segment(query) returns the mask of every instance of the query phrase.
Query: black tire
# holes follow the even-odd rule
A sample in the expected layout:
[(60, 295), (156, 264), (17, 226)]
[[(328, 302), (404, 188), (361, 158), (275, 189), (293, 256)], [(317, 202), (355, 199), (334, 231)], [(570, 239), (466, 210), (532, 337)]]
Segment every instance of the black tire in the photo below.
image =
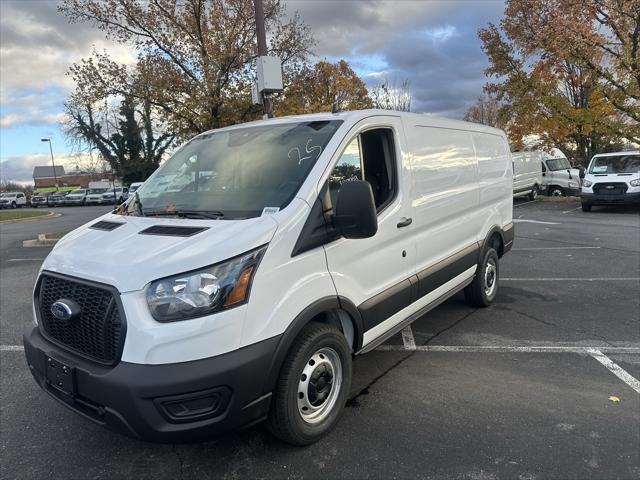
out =
[[(272, 434), (285, 442), (299, 446), (308, 445), (317, 441), (335, 426), (343, 410), (349, 394), (351, 379), (352, 352), (343, 334), (333, 325), (312, 322), (304, 327), (294, 342), (282, 366), (276, 386), (273, 393), (273, 399), (267, 425)], [(326, 405), (324, 416), (319, 417), (316, 424), (304, 419), (301, 410), (307, 408), (298, 404), (305, 398), (303, 383), (309, 378), (306, 393), (316, 394), (316, 398), (312, 401), (309, 394), (308, 402), (318, 401), (321, 394), (320, 405)], [(340, 360), (340, 366), (331, 374), (321, 360), (316, 364), (312, 358), (324, 358), (323, 353), (329, 352)], [(339, 379), (337, 370), (340, 370), (341, 380), (337, 391), (333, 390), (336, 380)], [(312, 379), (320, 371), (315, 384)], [(331, 385), (326, 393), (327, 384)], [(332, 379), (327, 380), (324, 375)], [(309, 377), (305, 373), (306, 369)]]
[(563, 188), (558, 186), (553, 186), (548, 188), (548, 195), (551, 196), (565, 196), (565, 192)]
[(539, 191), (539, 189), (538, 185), (534, 185), (531, 191), (528, 196), (529, 196), (529, 199), (532, 200), (532, 201), (537, 199)]
[(592, 208), (592, 205), (588, 203), (584, 203), (584, 201), (581, 205), (583, 213), (584, 212), (590, 212)]
[(17, 207), (17, 205), (15, 201), (11, 203), (11, 207), (12, 209), (16, 209)]
[[(474, 281), (464, 289), (465, 300), (470, 306), (477, 307), (488, 307), (496, 297), (498, 289), (499, 271), (499, 260), (496, 250), (490, 247), (485, 251), (481, 262), (478, 267)], [(493, 276), (486, 272), (487, 267), (490, 263), (493, 267)], [(487, 282), (491, 280), (493, 281), (489, 284)]]

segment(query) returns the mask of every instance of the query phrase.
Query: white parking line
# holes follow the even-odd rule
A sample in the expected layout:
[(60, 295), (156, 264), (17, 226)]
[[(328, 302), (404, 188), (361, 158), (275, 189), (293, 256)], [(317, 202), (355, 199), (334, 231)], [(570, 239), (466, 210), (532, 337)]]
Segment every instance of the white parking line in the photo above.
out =
[(640, 382), (605, 355), (601, 351), (597, 349), (593, 349), (591, 352), (591, 356), (603, 365), (615, 375), (629, 386), (638, 393), (640, 394)]
[(601, 249), (601, 246), (568, 246), (564, 247), (530, 247), (514, 248), (510, 251), (525, 251), (546, 250), (563, 250), (586, 249)]
[(543, 278), (500, 278), (501, 281), (584, 281), (588, 282), (599, 281), (639, 281), (640, 277), (605, 277), (583, 278), (562, 277), (556, 278), (545, 277)]
[(513, 219), (513, 223), (531, 223), (535, 224), (552, 225), (557, 225), (561, 223), (556, 222), (551, 222), (543, 221), (528, 219), (523, 219), (517, 218), (519, 219)]
[(514, 204), (513, 207), (514, 208), (518, 207), (532, 203), (536, 202), (536, 200), (532, 200), (534, 201), (523, 202), (525, 203)]
[(28, 261), (40, 261), (40, 262), (44, 261), (44, 258), (16, 258), (14, 259), (8, 259), (7, 262), (11, 262)]
[[(492, 345), (486, 346), (453, 346), (431, 345), (425, 345), (421, 346), (417, 346), (413, 349), (420, 352), (451, 352), (474, 353), (572, 353), (592, 355), (596, 351), (614, 354), (640, 354), (640, 347), (583, 347), (568, 345), (540, 346), (496, 346)], [(375, 350), (388, 351), (399, 351), (408, 350), (402, 345), (380, 345)]]
[(0, 345), (0, 351), (23, 351), (24, 349), (24, 347), (20, 345)]
[(577, 207), (573, 209), (567, 211), (563, 211), (562, 214), (566, 214), (577, 210), (582, 208), (580, 207), (582, 206), (578, 207)]
[(414, 350), (416, 349), (416, 345), (412, 330), (410, 326), (406, 326), (402, 331), (402, 337), (404, 346), (406, 350)]

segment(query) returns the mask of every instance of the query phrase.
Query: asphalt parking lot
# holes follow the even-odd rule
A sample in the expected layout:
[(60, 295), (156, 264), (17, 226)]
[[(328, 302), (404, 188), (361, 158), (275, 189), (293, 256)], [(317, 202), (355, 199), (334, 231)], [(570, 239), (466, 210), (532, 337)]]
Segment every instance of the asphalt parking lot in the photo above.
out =
[(500, 290), (495, 304), (479, 311), (466, 306), (460, 294), (446, 302), (374, 352), (356, 358), (352, 394), (338, 427), (321, 442), (306, 448), (293, 448), (273, 439), (263, 427), (228, 434), (197, 444), (163, 445), (144, 443), (103, 430), (57, 404), (36, 386), (26, 366), (20, 346), (22, 329), (31, 321), (30, 293), (40, 264), (48, 248), (21, 248), (21, 241), (48, 231), (63, 231), (101, 214), (109, 207), (61, 208), (62, 217), (0, 225), (0, 434), (2, 478), (190, 479), (217, 478), (459, 478), (472, 480), (513, 479), (640, 478), (640, 236), (640, 215), (637, 210), (598, 208), (589, 213), (582, 212), (577, 201), (545, 202), (518, 201), (515, 205), (516, 239), (514, 248), (501, 262)]

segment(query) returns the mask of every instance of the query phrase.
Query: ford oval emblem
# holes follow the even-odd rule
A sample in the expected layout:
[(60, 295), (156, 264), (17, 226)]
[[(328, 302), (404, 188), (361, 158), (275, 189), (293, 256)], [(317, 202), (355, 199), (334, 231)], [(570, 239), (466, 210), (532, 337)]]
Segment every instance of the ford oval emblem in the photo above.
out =
[(57, 301), (52, 304), (50, 310), (54, 317), (60, 320), (65, 321), (69, 320), (76, 314), (78, 309), (76, 303), (72, 302), (62, 299)]

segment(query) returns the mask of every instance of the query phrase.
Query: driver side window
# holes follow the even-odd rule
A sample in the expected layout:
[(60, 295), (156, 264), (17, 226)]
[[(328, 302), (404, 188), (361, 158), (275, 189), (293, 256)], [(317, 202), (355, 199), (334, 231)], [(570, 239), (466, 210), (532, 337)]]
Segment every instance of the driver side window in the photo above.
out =
[(370, 184), (374, 198), (376, 208), (378, 213), (393, 201), (397, 190), (396, 165), (393, 130), (386, 128), (378, 128), (363, 132), (354, 138), (344, 150), (332, 172), (329, 181), (329, 189), (331, 205), (335, 206), (338, 192), (343, 182), (354, 180), (365, 180)]
[(360, 145), (360, 136), (357, 136), (345, 149), (333, 170), (329, 179), (329, 188), (332, 205), (335, 205), (338, 192), (342, 183), (354, 180), (363, 180), (362, 159)]

